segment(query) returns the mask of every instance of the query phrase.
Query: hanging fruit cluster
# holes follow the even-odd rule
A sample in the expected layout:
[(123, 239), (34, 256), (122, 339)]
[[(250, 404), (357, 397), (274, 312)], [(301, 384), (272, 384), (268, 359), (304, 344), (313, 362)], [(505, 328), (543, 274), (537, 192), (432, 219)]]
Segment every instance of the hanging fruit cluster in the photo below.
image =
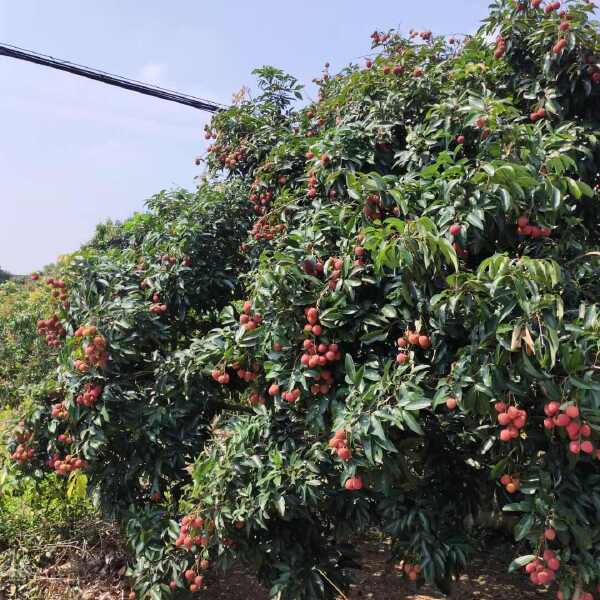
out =
[(509, 442), (519, 437), (521, 431), (526, 425), (528, 416), (527, 411), (519, 408), (513, 405), (508, 406), (505, 402), (496, 402), (494, 406), (497, 413), (497, 421), (503, 428), (500, 432), (499, 439), (504, 442)]
[(58, 454), (54, 454), (48, 461), (48, 466), (61, 476), (66, 476), (72, 472), (84, 469), (88, 466), (86, 461), (73, 455), (66, 455), (63, 460)]
[(76, 400), (76, 404), (84, 407), (92, 408), (100, 398), (102, 394), (103, 389), (100, 384), (95, 384), (90, 383), (86, 384), (82, 393), (77, 396)]
[(60, 338), (64, 338), (66, 336), (66, 332), (57, 315), (53, 315), (50, 319), (40, 320), (37, 323), (37, 332), (39, 336), (44, 336), (49, 347), (53, 348), (57, 348), (61, 346)]

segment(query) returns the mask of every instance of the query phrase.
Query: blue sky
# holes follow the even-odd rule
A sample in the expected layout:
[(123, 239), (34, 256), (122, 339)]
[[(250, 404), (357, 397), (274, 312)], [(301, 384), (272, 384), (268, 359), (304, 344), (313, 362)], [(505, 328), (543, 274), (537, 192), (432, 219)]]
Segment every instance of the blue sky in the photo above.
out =
[[(251, 69), (268, 63), (290, 72), (307, 85), (329, 60), (332, 73), (369, 52), (369, 37), (374, 29), (431, 29), (437, 33), (470, 33), (488, 10), (486, 0), (395, 0), (342, 0), (289, 2), (273, 0), (242, 1), (162, 0), (104, 0), (100, 2), (30, 0), (26, 1), (0, 0), (0, 41), (225, 103), (244, 85), (252, 86)], [(161, 189), (179, 186), (191, 188), (197, 170), (192, 161), (204, 148), (202, 129), (208, 116), (197, 110), (136, 94), (32, 64), (0, 56), (0, 266), (15, 273), (27, 273), (55, 260), (59, 254), (73, 251), (91, 236), (97, 223), (108, 218), (122, 219), (143, 208), (144, 200)]]

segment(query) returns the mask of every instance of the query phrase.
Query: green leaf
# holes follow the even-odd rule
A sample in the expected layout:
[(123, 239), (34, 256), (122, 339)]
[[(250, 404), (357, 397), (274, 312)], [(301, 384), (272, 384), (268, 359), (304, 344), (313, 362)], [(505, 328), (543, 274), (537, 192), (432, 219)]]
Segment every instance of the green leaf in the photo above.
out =
[(509, 572), (513, 572), (517, 570), (522, 568), (537, 558), (537, 555), (523, 555), (513, 560), (509, 566)]
[(423, 430), (419, 423), (416, 419), (411, 413), (407, 411), (403, 411), (402, 414), (403, 419), (408, 426), (411, 430), (419, 435), (424, 435)]
[(347, 375), (349, 379), (349, 383), (354, 383), (356, 376), (356, 370), (352, 356), (349, 354), (345, 354), (345, 370)]
[(527, 514), (519, 521), (515, 527), (515, 540), (520, 541), (526, 537), (532, 529), (534, 522), (534, 514)]

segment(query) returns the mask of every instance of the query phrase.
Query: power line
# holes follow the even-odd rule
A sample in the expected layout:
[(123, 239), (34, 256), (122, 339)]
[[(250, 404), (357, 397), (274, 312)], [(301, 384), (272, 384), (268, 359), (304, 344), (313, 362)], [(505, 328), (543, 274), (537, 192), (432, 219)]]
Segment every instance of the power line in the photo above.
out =
[(214, 113), (227, 109), (225, 105), (192, 96), (120, 76), (110, 74), (106, 72), (58, 59), (14, 46), (0, 43), (0, 55), (26, 61), (60, 70), (139, 93), (186, 105), (208, 112)]

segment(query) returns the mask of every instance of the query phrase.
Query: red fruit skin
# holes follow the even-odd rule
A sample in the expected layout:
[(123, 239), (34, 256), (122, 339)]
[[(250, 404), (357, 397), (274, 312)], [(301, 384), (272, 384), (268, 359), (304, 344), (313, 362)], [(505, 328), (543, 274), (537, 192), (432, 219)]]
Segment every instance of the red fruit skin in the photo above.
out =
[(507, 426), (511, 423), (512, 419), (510, 417), (508, 413), (500, 413), (497, 418), (498, 422), (501, 426)]
[(452, 236), (456, 236), (460, 234), (462, 229), (460, 225), (455, 223), (456, 224), (451, 225), (449, 229), (449, 231)]
[(558, 54), (560, 54), (565, 47), (567, 43), (565, 39), (563, 38), (558, 41), (553, 47), (553, 53)]
[(461, 145), (464, 144), (465, 140), (465, 136), (463, 135), (458, 135), (456, 139), (457, 143)]
[(414, 333), (410, 333), (412, 334), (409, 334), (408, 339), (409, 344), (414, 345), (419, 345), (419, 335)]
[(418, 345), (423, 349), (427, 349), (431, 347), (431, 340), (429, 336), (421, 335), (423, 336), (419, 336), (418, 341)]
[(342, 448), (338, 448), (337, 452), (338, 456), (341, 460), (346, 462), (350, 460), (352, 455), (351, 450), (346, 447), (340, 447)]
[(588, 440), (581, 442), (581, 451), (587, 454), (592, 454), (594, 451), (594, 447), (592, 443)]
[(449, 410), (453, 411), (455, 410), (457, 406), (457, 402), (456, 398), (452, 397), (449, 397), (446, 401), (446, 405)]
[(560, 560), (556, 559), (557, 558), (552, 558), (547, 561), (548, 566), (551, 570), (555, 572), (559, 570), (561, 565)]
[(396, 362), (399, 364), (403, 365), (408, 363), (409, 359), (409, 355), (405, 353), (399, 353), (396, 358)]
[(578, 418), (579, 416), (579, 410), (577, 406), (573, 405), (566, 407), (565, 413), (572, 419)]

